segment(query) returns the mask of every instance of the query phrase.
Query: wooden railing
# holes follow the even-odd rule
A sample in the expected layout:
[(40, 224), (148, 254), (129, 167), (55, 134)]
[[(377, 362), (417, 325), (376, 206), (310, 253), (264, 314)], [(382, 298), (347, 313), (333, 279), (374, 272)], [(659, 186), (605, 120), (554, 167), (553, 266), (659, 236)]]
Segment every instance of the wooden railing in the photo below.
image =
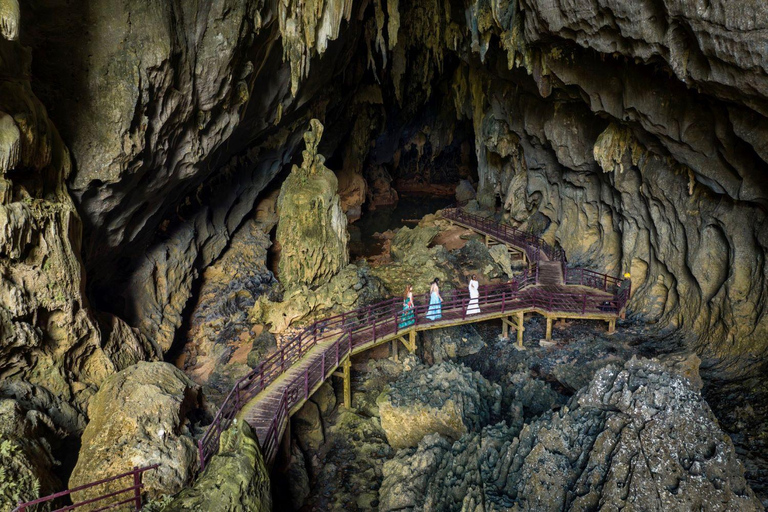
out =
[[(405, 324), (402, 300), (392, 299), (316, 322), (301, 331), (288, 343), (237, 382), (225, 400), (205, 435), (198, 443), (199, 455), (202, 469), (216, 451), (221, 433), (227, 429), (242, 406), (271, 384), (296, 362), (303, 359), (307, 352), (325, 341), (332, 340), (306, 369), (288, 384), (272, 419), (267, 436), (262, 440), (264, 456), (270, 463), (274, 457), (290, 411), (295, 405), (308, 398), (313, 390), (354, 350), (405, 331), (436, 323), (426, 317), (430, 307), (427, 295), (415, 302), (412, 323)], [(479, 321), (486, 317), (523, 310), (532, 310), (589, 315), (617, 315), (624, 309), (628, 295), (585, 292), (569, 293), (554, 293), (535, 286), (534, 272), (528, 270), (508, 283), (483, 286), (479, 289), (479, 306), (482, 313), (472, 316)], [(466, 290), (445, 291), (441, 311), (442, 317), (437, 323), (466, 319), (470, 298)], [(604, 291), (615, 282), (604, 275), (589, 273), (582, 285)]]
[[(91, 509), (91, 512), (98, 512), (126, 505), (133, 506), (135, 510), (141, 510), (143, 504), (141, 494), (144, 485), (141, 480), (142, 474), (147, 471), (156, 469), (159, 465), (155, 464), (140, 468), (135, 466), (132, 471), (83, 485), (24, 503), (20, 503), (12, 512), (25, 512), (29, 510), (35, 510), (37, 506), (67, 497), (73, 493), (82, 491), (111, 482), (129, 477), (132, 485), (116, 491), (106, 492), (102, 495), (59, 508), (53, 512), (61, 512), (73, 510), (85, 506), (96, 506), (97, 503), (112, 499), (120, 500), (116, 502), (111, 501), (95, 509)], [(131, 494), (126, 498), (122, 495)]]
[[(198, 445), (201, 471), (218, 449), (220, 436), (230, 425), (243, 406), (272, 384), (317, 346), (327, 343), (308, 366), (288, 383), (276, 405), (266, 432), (260, 440), (264, 458), (270, 464), (277, 454), (282, 434), (285, 430), (292, 408), (308, 398), (315, 388), (329, 376), (350, 353), (386, 338), (421, 327), (466, 320), (468, 316), (480, 320), (522, 310), (589, 315), (618, 315), (625, 309), (630, 293), (630, 283), (608, 275), (581, 269), (565, 269), (565, 252), (532, 235), (459, 210), (447, 210), (444, 215), (509, 244), (525, 250), (530, 266), (508, 283), (483, 286), (479, 289), (479, 314), (467, 315), (470, 298), (466, 290), (444, 291), (440, 320), (432, 321), (426, 317), (430, 307), (428, 294), (417, 300), (411, 312), (404, 312), (402, 299), (394, 298), (315, 322), (302, 330), (245, 376), (237, 381), (225, 399)], [(542, 253), (548, 260), (562, 262), (565, 284), (578, 285), (603, 292), (597, 293), (587, 291), (568, 293), (551, 292), (537, 286)], [(136, 502), (140, 508), (140, 481), (137, 476), (154, 465), (56, 494), (20, 505), (16, 510), (22, 511), (32, 505), (59, 498), (74, 492), (134, 474), (134, 486), (59, 510), (69, 510), (133, 490), (134, 497), (121, 503)], [(407, 324), (404, 315), (412, 313), (413, 317)]]
[(529, 233), (508, 225), (499, 223), (487, 218), (472, 214), (458, 208), (442, 210), (442, 216), (447, 219), (452, 220), (471, 227), (504, 242), (524, 250), (530, 263), (537, 262), (542, 259), (541, 254), (546, 255), (547, 259), (553, 261), (566, 261), (565, 253), (562, 248), (553, 246), (541, 238)]

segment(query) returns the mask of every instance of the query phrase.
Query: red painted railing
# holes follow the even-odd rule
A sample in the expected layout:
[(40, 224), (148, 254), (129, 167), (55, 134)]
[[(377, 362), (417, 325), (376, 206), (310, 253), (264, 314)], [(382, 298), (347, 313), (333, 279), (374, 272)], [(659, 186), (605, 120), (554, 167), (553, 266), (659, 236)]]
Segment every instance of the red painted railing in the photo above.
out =
[[(147, 471), (156, 469), (159, 465), (155, 464), (140, 468), (134, 467), (132, 471), (73, 488), (17, 505), (13, 512), (24, 512), (28, 510), (35, 510), (36, 506), (69, 496), (73, 493), (88, 489), (121, 479), (130, 477), (132, 485), (116, 491), (111, 491), (97, 497), (75, 503), (54, 510), (54, 512), (62, 512), (72, 510), (114, 498), (121, 501), (111, 502), (90, 511), (97, 512), (114, 508), (124, 505), (132, 505), (137, 511), (142, 508), (142, 501), (141, 492), (144, 486), (141, 480), (142, 474)], [(122, 496), (129, 493), (131, 494), (126, 498)]]
[[(310, 395), (352, 350), (404, 331), (408, 331), (428, 323), (466, 319), (470, 298), (466, 290), (444, 291), (440, 320), (430, 321), (426, 315), (430, 311), (429, 296), (417, 301), (412, 311), (412, 321), (405, 321), (401, 298), (395, 298), (315, 322), (298, 333), (233, 386), (203, 437), (198, 443), (201, 470), (217, 450), (221, 433), (228, 428), (242, 407), (320, 344), (330, 342), (322, 350), (317, 352), (308, 366), (286, 385), (259, 440), (265, 459), (270, 463), (274, 460), (292, 408)], [(446, 210), (443, 215), (526, 251), (530, 266), (507, 284), (480, 286), (478, 321), (484, 317), (524, 310), (586, 314), (618, 315), (626, 306), (630, 292), (630, 283), (607, 275), (580, 269), (565, 269), (565, 252), (532, 235), (459, 210)], [(536, 287), (542, 253), (547, 259), (562, 262), (565, 284), (582, 286), (599, 290), (604, 293), (555, 293)], [(22, 505), (27, 506), (58, 498), (74, 492), (156, 467), (155, 465), (47, 497)], [(134, 485), (117, 494), (133, 490), (140, 497), (140, 484), (135, 479)], [(68, 510), (94, 501), (89, 501), (60, 510)], [(95, 499), (107, 499), (112, 494)]]
[(562, 248), (553, 246), (541, 238), (508, 225), (498, 223), (490, 219), (469, 213), (459, 208), (442, 210), (442, 216), (447, 219), (456, 221), (505, 242), (525, 250), (529, 262), (537, 262), (542, 258), (541, 253), (545, 255), (548, 260), (566, 262), (566, 257)]
[[(270, 463), (275, 455), (291, 409), (303, 400), (308, 399), (311, 393), (348, 354), (359, 347), (370, 344), (394, 334), (434, 322), (426, 317), (430, 307), (427, 295), (411, 310), (413, 318), (409, 324), (405, 320), (401, 299), (392, 299), (314, 323), (300, 332), (288, 343), (235, 384), (198, 446), (202, 469), (216, 451), (221, 433), (228, 428), (241, 406), (270, 385), (295, 362), (303, 359), (307, 352), (322, 342), (333, 339), (332, 343), (314, 355), (308, 367), (287, 383), (268, 428), (261, 441), (264, 457)], [(535, 271), (526, 270), (521, 276), (506, 284), (482, 286), (479, 291), (479, 305), (481, 312), (477, 318), (522, 310), (532, 310), (581, 314), (618, 315), (625, 307), (628, 293), (620, 295), (588, 292), (554, 293), (535, 286)], [(466, 320), (470, 298), (466, 290), (444, 291), (440, 321)], [(597, 288), (602, 291), (607, 287), (604, 283), (614, 283), (603, 276), (600, 287), (592, 286), (597, 281), (586, 279), (583, 286)]]

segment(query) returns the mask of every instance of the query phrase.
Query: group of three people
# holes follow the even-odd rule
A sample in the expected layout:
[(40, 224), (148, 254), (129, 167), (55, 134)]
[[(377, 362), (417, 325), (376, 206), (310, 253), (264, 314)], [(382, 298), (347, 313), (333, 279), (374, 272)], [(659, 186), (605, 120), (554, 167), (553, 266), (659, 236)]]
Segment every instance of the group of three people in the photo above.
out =
[[(440, 281), (439, 278), (435, 278), (430, 287), (430, 300), (428, 309), (425, 316), (429, 320), (434, 321), (442, 318), (442, 304), (443, 300), (439, 288)], [(403, 310), (401, 314), (401, 320), (398, 325), (399, 328), (405, 328), (415, 324), (415, 319), (414, 310), (415, 306), (413, 298), (412, 286), (410, 284), (406, 286), (403, 303)], [(469, 302), (467, 306), (466, 315), (476, 314), (480, 313), (479, 302), (479, 284), (474, 273), (468, 282)]]

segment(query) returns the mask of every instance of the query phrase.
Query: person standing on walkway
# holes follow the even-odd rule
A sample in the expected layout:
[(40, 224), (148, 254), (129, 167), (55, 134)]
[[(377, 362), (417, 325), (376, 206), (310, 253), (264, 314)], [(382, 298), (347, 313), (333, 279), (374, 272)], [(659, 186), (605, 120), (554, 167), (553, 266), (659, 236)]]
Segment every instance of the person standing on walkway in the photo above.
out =
[(412, 290), (412, 286), (410, 284), (406, 286), (403, 303), (403, 309), (401, 315), (401, 320), (397, 327), (401, 329), (409, 327), (415, 323), (414, 312), (414, 304)]
[(439, 319), (442, 317), (441, 310), (442, 298), (440, 294), (439, 287), (440, 279), (436, 277), (430, 287), (430, 299), (428, 311), (426, 315), (427, 319), (434, 321)]
[(467, 309), (466, 313), (467, 315), (476, 314), (480, 314), (479, 301), (479, 284), (476, 278), (476, 274), (473, 274), (470, 279), (468, 286), (468, 288), (470, 299)]

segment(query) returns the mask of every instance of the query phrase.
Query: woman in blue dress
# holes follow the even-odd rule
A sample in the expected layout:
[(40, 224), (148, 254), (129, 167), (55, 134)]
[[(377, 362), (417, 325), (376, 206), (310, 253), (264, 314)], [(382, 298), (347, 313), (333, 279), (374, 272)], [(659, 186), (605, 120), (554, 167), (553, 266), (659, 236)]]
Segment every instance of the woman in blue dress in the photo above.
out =
[(409, 283), (406, 287), (403, 304), (403, 310), (401, 314), (401, 320), (397, 327), (401, 329), (408, 327), (415, 323), (414, 312), (414, 306), (412, 290), (412, 287)]
[(435, 278), (431, 285), (430, 292), (430, 301), (428, 311), (426, 315), (427, 318), (432, 321), (440, 319), (442, 317), (441, 310), (442, 297), (441, 297), (439, 289), (439, 278)]

